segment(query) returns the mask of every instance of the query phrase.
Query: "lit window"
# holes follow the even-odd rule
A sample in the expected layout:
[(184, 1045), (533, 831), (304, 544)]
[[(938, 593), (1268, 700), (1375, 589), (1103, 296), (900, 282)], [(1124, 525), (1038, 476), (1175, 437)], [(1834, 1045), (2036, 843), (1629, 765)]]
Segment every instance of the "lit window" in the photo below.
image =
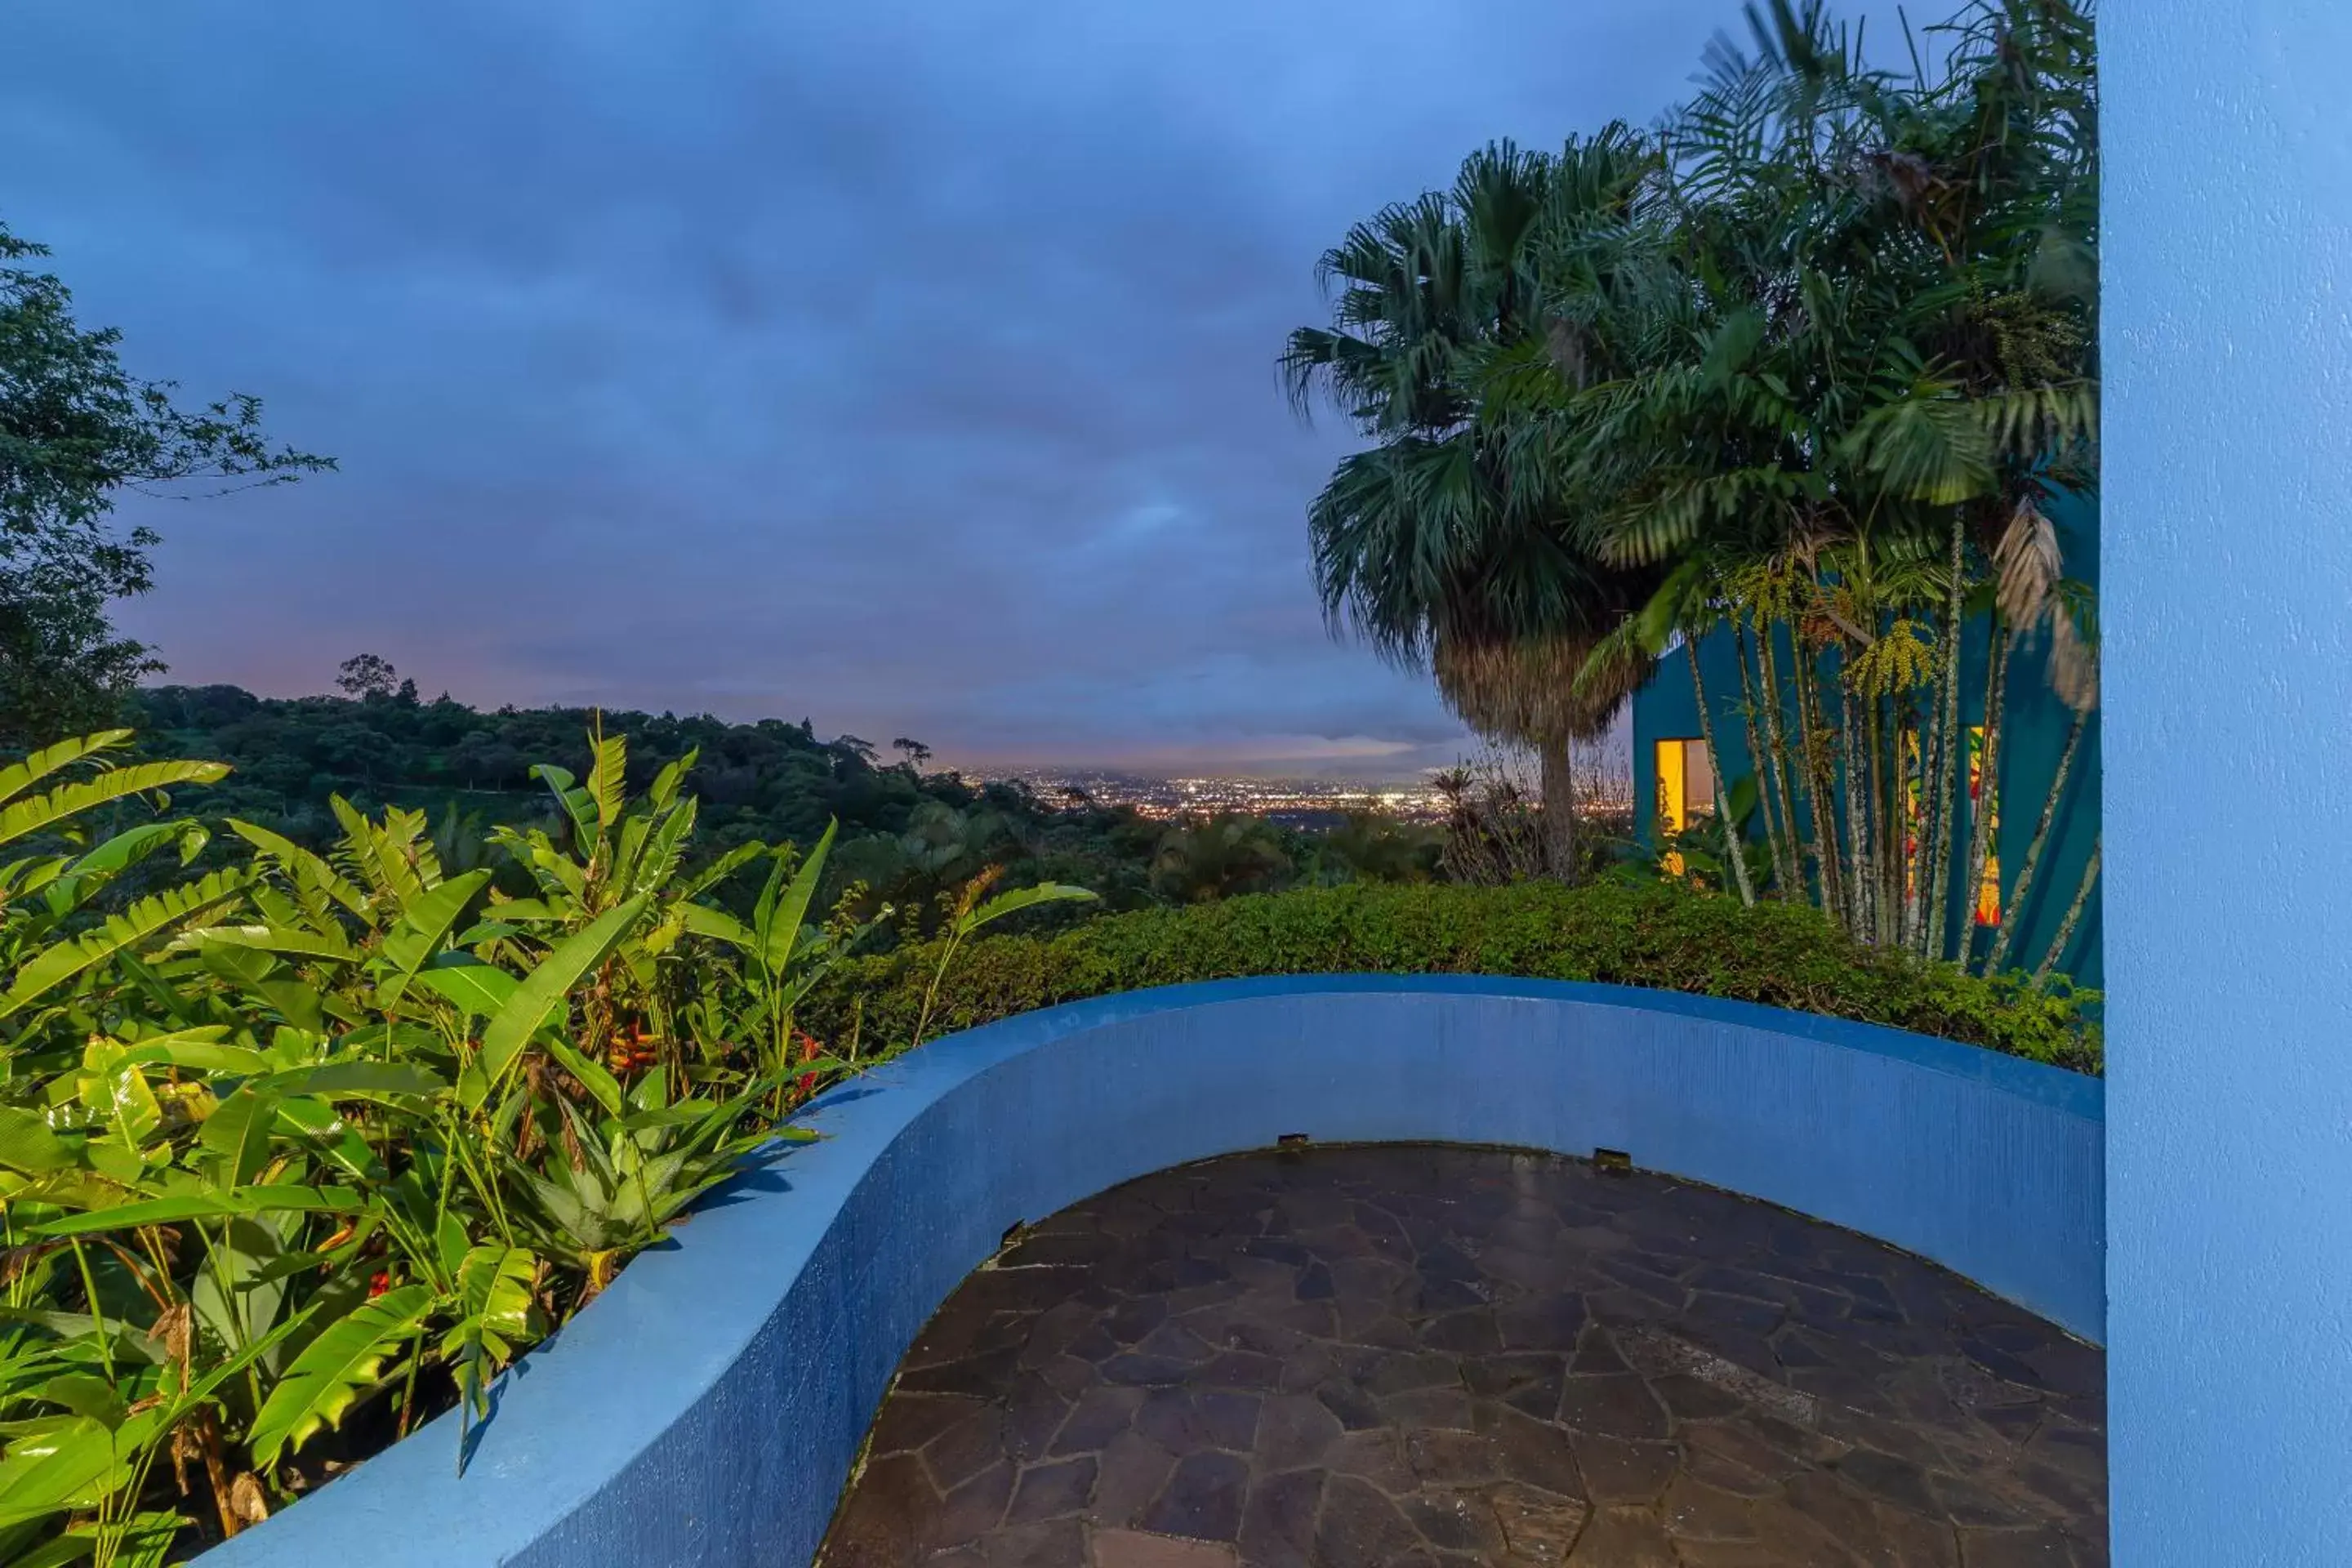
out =
[(1657, 820), (1660, 832), (1671, 834), (1685, 829), (1694, 816), (1711, 816), (1714, 810), (1714, 778), (1706, 744), (1700, 739), (1666, 739), (1655, 742), (1658, 780)]
[[(1703, 740), (1689, 738), (1659, 740), (1654, 745), (1657, 766), (1657, 830), (1663, 836), (1681, 833), (1697, 817), (1712, 816), (1715, 804), (1715, 784), (1707, 747)], [(1685, 868), (1683, 856), (1670, 852), (1662, 858), (1661, 867), (1669, 876), (1681, 876)]]

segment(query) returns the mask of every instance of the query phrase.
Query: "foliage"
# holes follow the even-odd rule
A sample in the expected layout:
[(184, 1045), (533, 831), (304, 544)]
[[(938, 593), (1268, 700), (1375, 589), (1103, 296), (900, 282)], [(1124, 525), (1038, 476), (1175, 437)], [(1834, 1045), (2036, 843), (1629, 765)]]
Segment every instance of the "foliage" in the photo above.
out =
[[(1578, 584), (1598, 640), (1574, 677), (1549, 684), (1598, 698), (1680, 644), (1711, 752), (1723, 723), (1746, 729), (1753, 776), (1716, 780), (1714, 860), (1740, 895), (1814, 902), (1864, 941), (1991, 965), (1972, 922), (1950, 918), (1988, 867), (1988, 835), (1967, 820), (1959, 647), (1970, 625), (1990, 627), (1985, 754), (1997, 767), (2005, 657), (2046, 640), (2049, 683), (2079, 713), (2095, 701), (2095, 617), (2089, 588), (2068, 578), (2049, 513), (2054, 494), (2089, 492), (2097, 475), (2097, 81), (2088, 0), (1979, 0), (1916, 40), (1907, 71), (1875, 69), (1818, 0), (1769, 0), (1749, 6), (1750, 47), (1717, 40), (1696, 96), (1647, 134), (1613, 127), (1549, 159), (1494, 147), (1471, 155), (1453, 190), (1382, 209), (1322, 262), (1343, 285), (1331, 329), (1293, 334), (1285, 360), (1296, 390), (1323, 386), (1380, 446), (1346, 460), (1308, 514), (1327, 608), (1349, 615), (1388, 653), (1415, 655), (1438, 642), (1469, 583), (1486, 626), (1534, 660), (1559, 633), (1559, 597)], [(1706, 692), (1696, 648), (1711, 634), (1737, 644), (1738, 689)], [(1728, 824), (1745, 819), (1765, 849), (1758, 863), (1722, 847)], [(1630, 605), (1592, 591), (1605, 577), (1646, 584)], [(2024, 906), (2023, 872), (2002, 904)], [(1728, 809), (1744, 786), (1754, 814)]]
[(20, 265), (48, 252), (0, 228), (0, 746), (35, 744), (116, 717), (133, 682), (163, 668), (147, 647), (115, 633), (107, 617), (110, 601), (146, 591), (152, 582), (148, 554), (158, 537), (145, 528), (117, 531), (110, 520), (122, 489), (224, 480), (266, 485), (331, 467), (330, 460), (268, 445), (259, 427), (259, 401), (235, 395), (192, 412), (174, 404), (173, 384), (136, 380), (119, 363), (117, 331), (83, 329), (74, 321), (70, 293), (56, 277)]
[(1264, 820), (1237, 813), (1218, 813), (1200, 820), (1181, 824), (1162, 840), (1151, 869), (1155, 887), (1178, 904), (1202, 902), (1251, 891), (1265, 891), (1286, 883), (1294, 871), (1278, 830)]
[[(1633, 887), (1605, 880), (1573, 889), (1538, 880), (1502, 888), (1358, 886), (1240, 898), (1191, 908), (1104, 916), (1055, 936), (1002, 936), (970, 945), (930, 1004), (932, 1028), (961, 1029), (1040, 1006), (1134, 988), (1248, 975), (1333, 973), (1466, 973), (1606, 982), (1685, 991), (1889, 1025), (2094, 1072), (2101, 1061), (2095, 994), (2059, 986), (2040, 994), (2011, 975), (1989, 979), (1858, 942), (1818, 912), (1795, 904), (1743, 905), (1668, 882)], [(919, 947), (849, 961), (812, 995), (803, 1016), (821, 1036), (840, 1034), (855, 1011), (867, 1037), (908, 1038), (923, 1006), (937, 952)]]
[[(243, 1528), (441, 1407), (478, 1418), (499, 1370), (606, 1286), (619, 1267), (775, 1138), (780, 1120), (843, 1068), (796, 1020), (803, 999), (879, 927), (819, 900), (831, 829), (805, 852), (751, 839), (698, 858), (690, 750), (633, 793), (625, 742), (592, 731), (584, 771), (535, 769), (553, 809), (548, 822), (494, 830), (481, 865), (446, 864), (420, 811), (329, 803), (341, 831), (319, 849), (235, 816), (217, 843), (194, 820), (170, 815), (166, 788), (218, 781), (219, 763), (130, 762), (125, 731), (61, 742), (0, 772), (0, 1559), (135, 1563)], [(981, 900), (984, 879), (965, 895), (955, 940), (1026, 907), (1092, 895), (1050, 885)], [(108, 832), (95, 825), (134, 808), (149, 819)]]
[(1530, 745), (1544, 757), (1541, 849), (1547, 871), (1569, 879), (1577, 874), (1570, 742), (1603, 734), (1655, 660), (1628, 656), (1612, 660), (1613, 680), (1579, 684), (1573, 678), (1652, 588), (1652, 570), (1604, 560), (1563, 520), (1570, 491), (1526, 484), (1512, 456), (1528, 422), (1482, 411), (1481, 365), (1533, 348), (1546, 331), (1535, 287), (1546, 255), (1567, 235), (1622, 225), (1655, 158), (1647, 143), (1620, 124), (1549, 155), (1498, 142), (1467, 158), (1452, 189), (1383, 208), (1320, 257), (1317, 275), (1333, 291), (1330, 325), (1294, 331), (1280, 363), (1295, 404), (1303, 414), (1319, 391), (1376, 447), (1342, 461), (1307, 511), (1317, 584), (1328, 619), (1350, 626), (1388, 659), (1431, 668), (1442, 698), (1489, 742)]
[[(403, 695), (402, 683), (395, 668), (390, 662), (374, 654), (362, 654), (344, 660), (339, 668), (335, 685), (348, 697), (363, 700), (393, 699)], [(405, 695), (413, 699), (415, 695), (414, 682), (409, 682)]]

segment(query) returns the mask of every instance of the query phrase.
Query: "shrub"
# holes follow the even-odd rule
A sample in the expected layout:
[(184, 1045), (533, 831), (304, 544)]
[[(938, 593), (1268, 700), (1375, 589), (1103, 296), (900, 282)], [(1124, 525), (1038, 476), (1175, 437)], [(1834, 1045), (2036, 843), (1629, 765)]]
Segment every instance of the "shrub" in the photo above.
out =
[[(804, 853), (756, 842), (698, 858), (688, 753), (632, 796), (622, 741), (594, 735), (585, 780), (543, 767), (556, 811), (547, 826), (504, 827), (446, 860), (419, 812), (390, 808), (375, 818), (333, 798), (342, 835), (321, 854), (235, 817), (219, 843), (194, 819), (157, 816), (105, 835), (101, 821), (226, 772), (215, 763), (121, 763), (127, 731), (64, 742), (0, 770), (0, 1562), (121, 1567), (172, 1560), (268, 1514), (441, 1408), (479, 1417), (499, 1369), (603, 1289), (618, 1268), (774, 1136), (778, 1121), (842, 1068), (793, 1023), (802, 992), (873, 928), (817, 900), (832, 831)], [(985, 896), (987, 877), (962, 890), (948, 930), (959, 942), (1003, 915), (1086, 894), (1048, 884)], [(209, 872), (192, 863), (232, 841), (240, 847)]]
[[(1540, 881), (1499, 888), (1360, 885), (1240, 898), (1202, 907), (1108, 915), (1057, 935), (993, 937), (965, 947), (930, 1011), (930, 1033), (963, 1028), (1058, 1003), (1148, 986), (1253, 975), (1360, 973), (1457, 973), (1625, 984), (1749, 1001), (1936, 1035), (2084, 1071), (2100, 1070), (2097, 994), (2060, 984), (2043, 994), (2018, 974), (1984, 978), (1856, 943), (1811, 908), (1769, 903), (1753, 908), (1674, 886), (1575, 888)], [(803, 1007), (803, 1023), (840, 1048), (857, 1038), (861, 1056), (910, 1040), (939, 953), (929, 946), (845, 963)]]

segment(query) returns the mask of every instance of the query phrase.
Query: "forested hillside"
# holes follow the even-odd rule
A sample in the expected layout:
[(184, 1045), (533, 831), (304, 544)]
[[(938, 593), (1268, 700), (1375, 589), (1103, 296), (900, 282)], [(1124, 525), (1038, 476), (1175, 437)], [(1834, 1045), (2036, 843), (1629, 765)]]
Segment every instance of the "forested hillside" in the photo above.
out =
[(834, 822), (841, 841), (830, 860), (835, 886), (866, 883), (871, 900), (920, 912), (991, 866), (1010, 884), (1049, 879), (1090, 888), (1115, 910), (1348, 879), (1419, 880), (1434, 872), (1439, 835), (1375, 819), (1325, 833), (1305, 833), (1240, 816), (1175, 825), (1088, 803), (1042, 799), (1017, 783), (973, 784), (952, 771), (926, 771), (927, 749), (901, 737), (890, 761), (854, 734), (820, 739), (808, 721), (731, 723), (717, 718), (563, 708), (478, 710), (446, 695), (428, 702), (384, 669), (355, 695), (268, 700), (233, 686), (163, 686), (140, 692), (132, 717), (149, 755), (224, 761), (235, 771), (188, 803), (208, 818), (233, 816), (261, 823), (302, 842), (322, 843), (338, 833), (331, 803), (338, 795), (366, 809), (391, 805), (425, 811), (451, 850), (494, 825), (546, 818), (552, 801), (534, 764), (584, 771), (592, 729), (627, 737), (630, 787), (642, 788), (668, 763), (695, 752), (688, 788), (700, 799), (698, 842), (710, 853), (752, 839), (811, 844)]

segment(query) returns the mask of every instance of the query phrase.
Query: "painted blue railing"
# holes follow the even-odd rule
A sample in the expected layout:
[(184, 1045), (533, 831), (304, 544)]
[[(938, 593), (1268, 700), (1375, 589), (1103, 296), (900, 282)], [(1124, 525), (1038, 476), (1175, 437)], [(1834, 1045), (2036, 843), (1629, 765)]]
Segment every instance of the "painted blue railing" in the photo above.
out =
[(1344, 976), (1234, 981), (1128, 994), (1039, 1011), (941, 1040), (833, 1091), (807, 1119), (826, 1134), (723, 1191), (661, 1248), (638, 1258), (587, 1311), (509, 1373), (462, 1477), (452, 1420), (438, 1421), (278, 1518), (205, 1555), (207, 1568), (514, 1564), (525, 1568), (773, 1567), (809, 1560), (896, 1364), (929, 1315), (1009, 1229), (1139, 1174), (1302, 1132), (1320, 1141), (1448, 1141), (1588, 1153), (1597, 1146), (1629, 1151), (1636, 1163), (1769, 1200), (1930, 1258), (2093, 1341), (2103, 1338), (2103, 1107), (2098, 1081), (1941, 1040), (1748, 1005), (1619, 987), (1465, 977)]

